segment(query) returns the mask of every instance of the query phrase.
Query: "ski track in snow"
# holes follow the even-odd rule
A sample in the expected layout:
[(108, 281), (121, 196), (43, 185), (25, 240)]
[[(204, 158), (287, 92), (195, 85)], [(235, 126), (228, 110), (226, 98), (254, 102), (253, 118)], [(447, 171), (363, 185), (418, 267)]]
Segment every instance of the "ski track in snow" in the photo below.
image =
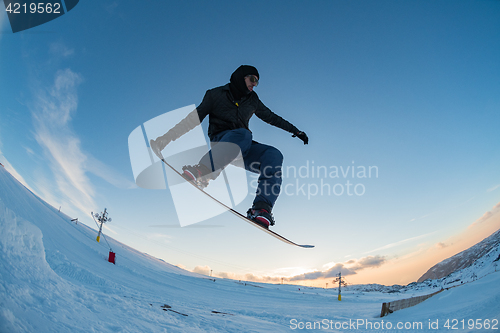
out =
[[(31, 193), (0, 167), (0, 333), (23, 332), (287, 332), (292, 331), (291, 319), (305, 324), (321, 321), (346, 322), (362, 319), (371, 323), (392, 322), (422, 322), (425, 331), (429, 321), (439, 320), (441, 331), (449, 331), (442, 326), (447, 319), (500, 319), (500, 273), (495, 273), (492, 262), (500, 253), (499, 249), (479, 260), (474, 265), (447, 278), (414, 285), (398, 292), (385, 293), (382, 286), (355, 286), (344, 288), (342, 302), (337, 301), (337, 291), (286, 285), (276, 285), (253, 283), (246, 285), (237, 281), (220, 279), (212, 280), (200, 275), (186, 271), (133, 249), (108, 237), (111, 246), (117, 254), (117, 265), (107, 262), (108, 249), (106, 245), (95, 241), (96, 231), (82, 224), (74, 225), (69, 218)], [(379, 318), (381, 303), (430, 293), (441, 288), (460, 284), (470, 282), (458, 287), (447, 290), (412, 308), (401, 310), (383, 318)], [(364, 326), (358, 330), (381, 332), (385, 330), (366, 330)], [(343, 331), (332, 329), (317, 329), (317, 331)], [(481, 278), (471, 283), (473, 274)]]

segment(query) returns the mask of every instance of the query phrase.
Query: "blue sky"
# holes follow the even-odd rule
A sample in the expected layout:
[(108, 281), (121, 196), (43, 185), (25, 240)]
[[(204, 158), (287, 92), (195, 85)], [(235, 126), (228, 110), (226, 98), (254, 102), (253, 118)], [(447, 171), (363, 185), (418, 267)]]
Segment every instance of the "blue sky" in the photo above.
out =
[[(322, 284), (341, 268), (350, 273), (349, 282), (407, 283), (417, 279), (430, 266), (472, 244), (500, 227), (500, 156), (498, 152), (500, 113), (500, 2), (496, 1), (410, 1), (216, 2), (108, 1), (96, 3), (80, 2), (71, 12), (43, 25), (13, 35), (5, 11), (0, 16), (0, 161), (37, 194), (69, 215), (93, 226), (89, 213), (107, 208), (113, 220), (106, 232), (122, 242), (188, 269), (240, 278), (290, 278), (308, 274), (302, 282)], [(278, 147), (285, 156), (284, 168), (317, 167), (336, 169), (377, 167), (372, 177), (296, 177), (292, 174), (283, 180), (289, 191), (281, 195), (275, 207), (276, 231), (298, 242), (316, 244), (313, 250), (294, 249), (252, 228), (227, 213), (192, 227), (180, 228), (169, 190), (147, 190), (135, 187), (128, 149), (128, 135), (138, 126), (163, 113), (192, 104), (199, 104), (206, 90), (227, 83), (232, 72), (241, 64), (252, 64), (260, 71), (260, 85), (255, 89), (266, 106), (310, 135), (309, 146), (254, 117), (250, 124), (255, 140)], [(341, 195), (304, 193), (296, 188), (299, 183), (306, 191), (326, 183), (346, 190)], [(254, 198), (251, 192), (236, 209), (245, 213)], [(347, 181), (363, 191), (362, 195), (347, 195)]]

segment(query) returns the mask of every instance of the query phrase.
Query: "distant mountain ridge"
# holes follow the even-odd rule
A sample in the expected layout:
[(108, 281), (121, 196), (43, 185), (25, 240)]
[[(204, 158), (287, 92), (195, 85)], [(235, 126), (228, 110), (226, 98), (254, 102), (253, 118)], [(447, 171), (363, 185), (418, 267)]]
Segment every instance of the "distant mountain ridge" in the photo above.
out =
[(449, 258), (444, 260), (430, 268), (427, 272), (420, 277), (416, 282), (422, 282), (428, 279), (439, 279), (445, 277), (454, 272), (471, 266), (475, 261), (482, 257), (496, 247), (500, 245), (500, 229), (491, 235), (475, 245)]

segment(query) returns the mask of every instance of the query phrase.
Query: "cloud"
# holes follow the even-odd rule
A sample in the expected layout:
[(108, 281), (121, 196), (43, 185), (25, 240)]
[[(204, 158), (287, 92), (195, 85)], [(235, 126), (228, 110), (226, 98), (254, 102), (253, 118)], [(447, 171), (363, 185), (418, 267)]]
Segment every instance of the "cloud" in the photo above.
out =
[(230, 272), (216, 272), (211, 270), (210, 266), (204, 265), (206, 266), (196, 266), (192, 271), (192, 272), (204, 275), (215, 277), (226, 279), (257, 282), (264, 283), (281, 283), (284, 281), (288, 281), (288, 278), (284, 278), (276, 276), (261, 276), (250, 273), (245, 274), (241, 274)]
[(442, 242), (440, 242), (436, 244), (436, 248), (441, 249), (447, 248), (447, 247), (451, 245), (448, 245)]
[(354, 267), (358, 270), (366, 268), (371, 268), (378, 267), (385, 263), (386, 262), (386, 258), (382, 256), (376, 255), (378, 256), (371, 256), (365, 257), (356, 262)]
[(196, 266), (193, 270), (194, 273), (196, 273), (209, 276), (210, 274), (211, 268), (209, 266), (205, 265), (206, 266)]
[(29, 155), (35, 155), (35, 153), (31, 148), (27, 147), (23, 147)]
[(68, 124), (75, 113), (77, 109), (78, 103), (77, 87), (83, 80), (79, 74), (73, 72), (69, 69), (57, 71), (53, 85), (47, 89), (40, 89), (37, 93), (36, 109), (33, 113), (33, 117), (37, 120), (37, 125), (47, 130), (62, 130), (65, 134), (69, 134)]
[(487, 189), (487, 192), (491, 192), (499, 188), (500, 188), (500, 184), (497, 185), (492, 187), (493, 188)]
[(238, 274), (225, 272), (219, 272), (221, 273), (217, 273), (217, 277), (219, 277), (225, 279), (241, 280), (240, 276), (236, 275)]
[(95, 191), (85, 172), (85, 164), (88, 157), (81, 151), (79, 138), (74, 134), (69, 125), (78, 105), (77, 87), (82, 81), (81, 76), (68, 69), (57, 72), (52, 86), (45, 90), (38, 91), (32, 113), (35, 130), (35, 138), (42, 149), (55, 178), (55, 183), (58, 189), (72, 204), (83, 212), (90, 212), (96, 205), (93, 199)]
[(80, 139), (71, 128), (71, 122), (76, 113), (78, 106), (78, 96), (77, 89), (84, 79), (78, 74), (69, 69), (57, 71), (53, 83), (47, 88), (40, 88), (35, 94), (35, 102), (31, 107), (34, 129), (34, 137), (42, 149), (48, 165), (54, 177), (53, 181), (38, 179), (38, 187), (46, 199), (53, 203), (68, 205), (76, 208), (82, 212), (88, 213), (97, 207), (95, 200), (96, 190), (89, 178), (88, 173), (94, 174), (113, 185), (123, 188), (134, 188), (135, 184), (82, 150)]
[(324, 271), (317, 271), (301, 274), (288, 279), (290, 281), (312, 280), (328, 278), (332, 278), (337, 276), (339, 272), (344, 276), (357, 274), (357, 272), (366, 268), (373, 268), (378, 267), (382, 265), (387, 261), (386, 257), (377, 255), (375, 256), (369, 256), (356, 260), (352, 259), (344, 263), (338, 263), (332, 266), (328, 269)]
[(87, 171), (97, 176), (106, 181), (112, 185), (118, 188), (125, 189), (130, 189), (137, 188), (136, 183), (128, 178), (119, 173), (115, 170), (104, 163), (96, 159), (92, 155), (87, 155), (87, 160), (86, 167)]
[(491, 211), (488, 211), (483, 214), (483, 216), (478, 219), (467, 228), (472, 228), (484, 223), (489, 220), (492, 216), (499, 212), (500, 212), (500, 202), (493, 207)]
[[(258, 276), (251, 274), (245, 274), (245, 280), (250, 281), (260, 282), (265, 283), (280, 283), (282, 282), (282, 278), (281, 277), (263, 276)], [(283, 279), (286, 280), (288, 279)]]
[(186, 266), (182, 264), (176, 264), (178, 265), (174, 265), (182, 269), (187, 270)]
[(65, 45), (62, 43), (55, 42), (57, 43), (52, 43), (50, 46), (49, 53), (54, 56), (59, 57), (63, 57), (65, 58), (70, 56), (74, 54), (74, 49), (70, 49)]
[(368, 252), (363, 253), (365, 254), (369, 254), (370, 253), (377, 252), (398, 246), (403, 244), (409, 242), (423, 238), (424, 238), (435, 233), (436, 232), (433, 232), (425, 234), (419, 236), (408, 238), (397, 242), (391, 243), (373, 250)]
[[(227, 272), (218, 272), (213, 274), (213, 276), (215, 276), (226, 279), (239, 280), (256, 282), (265, 283), (279, 283), (283, 282), (281, 277), (269, 276), (261, 276), (255, 275), (251, 273), (244, 274), (244, 275)], [(287, 281), (287, 278), (283, 278), (283, 280)]]
[[(358, 271), (368, 268), (375, 268), (384, 264), (387, 260), (385, 257), (377, 255), (378, 256), (369, 256), (356, 260), (353, 259), (343, 263), (329, 263), (324, 265), (323, 267), (328, 267), (328, 269), (320, 271), (314, 271), (295, 275), (291, 277), (277, 276), (261, 276), (250, 273), (244, 274), (240, 274), (228, 272), (213, 272), (211, 276), (227, 279), (267, 283), (273, 283), (278, 284), (284, 282), (294, 282), (298, 281), (311, 280), (335, 278), (340, 271), (344, 276), (357, 274)], [(209, 266), (197, 266), (191, 271), (205, 275), (210, 275), (211, 270)], [(283, 271), (297, 271), (298, 267), (290, 267), (277, 270), (278, 274), (283, 273)]]

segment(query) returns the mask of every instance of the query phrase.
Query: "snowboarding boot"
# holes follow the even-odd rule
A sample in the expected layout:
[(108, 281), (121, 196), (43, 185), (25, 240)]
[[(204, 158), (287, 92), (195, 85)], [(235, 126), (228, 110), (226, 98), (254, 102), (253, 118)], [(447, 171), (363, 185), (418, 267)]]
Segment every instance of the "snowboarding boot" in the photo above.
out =
[(193, 183), (201, 189), (207, 187), (210, 179), (212, 179), (208, 175), (210, 174), (210, 170), (202, 164), (198, 164), (193, 166), (189, 165), (182, 167), (183, 172), (182, 176), (187, 180)]
[(275, 225), (275, 222), (271, 213), (271, 207), (266, 204), (261, 204), (257, 203), (251, 208), (247, 212), (247, 217), (261, 226), (267, 229), (271, 226)]

